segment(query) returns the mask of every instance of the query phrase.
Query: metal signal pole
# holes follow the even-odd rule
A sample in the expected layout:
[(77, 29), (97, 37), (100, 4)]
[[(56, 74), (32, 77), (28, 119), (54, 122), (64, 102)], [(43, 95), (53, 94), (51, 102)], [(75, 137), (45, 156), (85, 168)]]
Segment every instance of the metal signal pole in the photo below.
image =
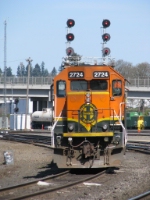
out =
[(7, 23), (5, 19), (4, 24), (4, 90), (3, 88), (4, 94), (4, 111), (2, 121), (2, 127), (5, 128), (6, 128), (6, 75), (7, 71), (6, 62), (6, 29)]
[(30, 57), (27, 59), (26, 60), (28, 63), (28, 73), (27, 86), (27, 92), (26, 105), (26, 109), (25, 122), (25, 129), (27, 129), (27, 116), (29, 108), (29, 83), (30, 73), (30, 69), (32, 60)]

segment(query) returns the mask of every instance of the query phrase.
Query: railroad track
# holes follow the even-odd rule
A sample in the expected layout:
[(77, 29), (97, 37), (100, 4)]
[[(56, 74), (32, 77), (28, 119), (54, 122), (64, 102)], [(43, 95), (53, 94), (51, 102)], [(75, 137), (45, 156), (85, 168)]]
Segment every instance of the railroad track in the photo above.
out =
[(139, 151), (140, 152), (150, 154), (150, 142), (136, 141), (131, 141), (133, 142), (128, 142), (126, 148), (129, 150)]
[[(73, 183), (70, 181), (69, 180), (69, 185), (67, 180), (66, 187), (64, 183), (63, 186), (59, 185), (58, 187), (54, 187), (58, 184), (56, 184), (57, 180), (54, 185), (53, 183), (52, 185), (51, 180), (47, 177), (46, 179), (35, 180), (33, 184), (31, 183), (28, 187), (28, 182), (26, 186), (23, 187), (30, 188), (35, 188), (36, 192), (35, 190), (33, 194), (33, 191), (30, 192), (30, 189), (21, 189), (22, 185), (19, 185), (20, 189), (19, 190), (23, 192), (21, 192), (22, 196), (19, 196), (19, 194), (15, 197), (13, 196), (17, 188), (18, 191), (18, 187), (19, 186), (14, 186), (14, 188), (5, 188), (5, 193), (1, 193), (2, 191), (0, 190), (0, 199), (5, 199), (9, 200), (16, 199), (24, 199), (30, 197), (48, 193), (61, 190), (61, 189), (66, 188), (71, 186), (76, 185), (82, 182), (96, 178), (90, 176), (89, 179), (82, 179)], [(3, 134), (3, 139), (6, 139), (14, 141), (29, 143), (37, 145), (46, 145), (46, 141), (43, 141), (48, 139), (44, 136), (40, 135), (40, 137), (35, 135), (19, 134), (13, 133), (15, 134), (9, 134), (12, 136), (4, 135)], [(128, 141), (127, 145), (127, 149), (130, 150), (138, 151), (144, 153), (150, 153), (150, 142), (133, 141), (131, 142)], [(143, 195), (143, 197), (140, 197), (140, 199), (144, 198), (144, 197), (149, 195), (150, 191), (147, 192), (143, 194), (141, 194), (136, 197), (131, 198), (130, 200), (134, 200), (139, 199), (139, 196)], [(40, 181), (44, 182), (45, 181), (51, 184), (46, 186), (38, 186), (37, 183)], [(35, 137), (39, 137), (41, 143), (38, 144), (38, 139)], [(28, 194), (27, 194), (23, 196), (24, 193), (23, 193), (24, 191), (28, 191)], [(3, 194), (10, 194), (9, 198)], [(49, 140), (52, 138), (48, 137)], [(64, 180), (60, 182), (65, 182)], [(47, 145), (50, 146), (50, 144)], [(55, 178), (54, 176), (53, 180)], [(11, 190), (6, 190), (9, 189)], [(37, 191), (36, 189), (37, 187)]]
[[(31, 131), (30, 135), (24, 134), (17, 134), (15, 133), (11, 134), (7, 133), (0, 134), (0, 138), (4, 140), (7, 140), (19, 142), (30, 144), (32, 144), (38, 146), (46, 147), (50, 148), (51, 144), (51, 138), (50, 136), (46, 136), (33, 134), (32, 133)], [(128, 150), (132, 150), (139, 151), (145, 153), (150, 153), (150, 142), (148, 141), (140, 141), (142, 140), (137, 141), (132, 140), (128, 140), (127, 144), (127, 148)], [(143, 136), (145, 135), (141, 135), (139, 136)], [(137, 134), (134, 135), (137, 136)], [(133, 137), (133, 134), (132, 135)]]
[(0, 139), (19, 142), (30, 144), (33, 144), (39, 146), (50, 147), (51, 143), (51, 137), (49, 136), (38, 135), (30, 133), (30, 135), (26, 134), (22, 134), (21, 132), (21, 134), (13, 133), (14, 134), (6, 133), (1, 133), (0, 135)]
[[(69, 188), (70, 187), (95, 178), (101, 176), (107, 172), (105, 171), (103, 171), (95, 174), (89, 175), (83, 178), (83, 176), (79, 177), (79, 174), (78, 176), (72, 175), (70, 175), (69, 171), (65, 171), (56, 175), (51, 176), (41, 179), (23, 184), (19, 185), (16, 185), (11, 187), (0, 189), (0, 199), (7, 200), (18, 200), (41, 195), (48, 193), (55, 192), (53, 191), (58, 191), (65, 188)], [(53, 183), (52, 181), (53, 179)]]
[[(150, 142), (149, 142), (133, 141), (129, 143), (128, 141), (127, 148), (128, 150), (132, 150), (137, 151), (143, 153), (150, 154)], [(142, 200), (142, 199), (144, 200), (148, 199), (146, 200), (150, 199), (150, 190), (146, 192), (138, 195), (138, 196), (133, 197), (127, 200), (140, 200), (138, 199)], [(149, 197), (147, 198), (145, 199), (145, 197)]]

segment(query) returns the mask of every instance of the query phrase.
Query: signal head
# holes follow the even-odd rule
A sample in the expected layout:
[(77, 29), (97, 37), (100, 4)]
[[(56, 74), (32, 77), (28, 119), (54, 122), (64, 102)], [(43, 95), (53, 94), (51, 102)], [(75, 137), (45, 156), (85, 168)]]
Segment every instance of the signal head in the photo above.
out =
[(104, 42), (106, 42), (110, 40), (110, 35), (107, 33), (106, 33), (102, 35), (102, 38)]
[(75, 25), (75, 21), (73, 19), (69, 19), (68, 18), (67, 23), (68, 28), (70, 28), (74, 26)]
[(19, 100), (17, 97), (14, 101), (14, 104), (16, 104), (20, 101)]
[(17, 106), (15, 109), (14, 107), (14, 112), (16, 112), (16, 114), (19, 110), (19, 108)]
[(104, 19), (102, 23), (104, 29), (105, 28), (106, 28), (110, 26), (110, 21), (106, 19)]
[(68, 47), (66, 50), (67, 57), (68, 56), (72, 56), (74, 53), (74, 49), (72, 47)]
[(67, 41), (73, 41), (74, 39), (74, 35), (72, 33), (68, 33), (66, 36)]
[(103, 48), (102, 52), (103, 56), (108, 56), (110, 53), (111, 52), (109, 48), (105, 47), (107, 48)]

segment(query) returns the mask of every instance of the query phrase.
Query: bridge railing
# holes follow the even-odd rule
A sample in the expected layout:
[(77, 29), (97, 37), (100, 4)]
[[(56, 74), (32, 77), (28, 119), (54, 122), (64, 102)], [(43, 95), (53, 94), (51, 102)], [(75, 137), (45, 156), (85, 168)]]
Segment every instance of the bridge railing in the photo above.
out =
[[(150, 78), (138, 78), (130, 79), (132, 78), (128, 78), (126, 79), (130, 82), (126, 82), (126, 86), (131, 87), (150, 87)], [(29, 84), (32, 85), (51, 85), (52, 83), (52, 81), (54, 77), (30, 77), (29, 80)], [(15, 85), (19, 84), (22, 85), (26, 85), (28, 81), (28, 77), (6, 77), (6, 84), (10, 84)], [(4, 84), (4, 77), (0, 77), (0, 84)]]
[[(53, 77), (30, 77), (29, 80), (29, 84), (32, 85), (48, 85), (52, 84)], [(6, 77), (6, 81), (5, 83), (7, 84), (18, 85), (18, 84), (22, 85), (26, 85), (28, 81), (28, 77)], [(4, 84), (4, 78), (5, 77), (0, 77), (0, 84)]]
[(150, 87), (150, 78), (137, 78), (133, 79), (130, 78), (126, 79), (130, 82), (126, 82), (126, 86), (131, 87)]

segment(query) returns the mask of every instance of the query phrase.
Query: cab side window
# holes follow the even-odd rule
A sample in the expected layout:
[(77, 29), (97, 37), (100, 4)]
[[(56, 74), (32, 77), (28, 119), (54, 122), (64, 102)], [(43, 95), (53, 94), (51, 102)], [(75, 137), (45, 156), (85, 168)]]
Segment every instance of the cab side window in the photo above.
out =
[(112, 92), (113, 96), (121, 96), (122, 94), (122, 81), (120, 80), (113, 80), (112, 83)]
[(66, 82), (62, 80), (58, 81), (57, 82), (57, 96), (60, 97), (65, 97), (66, 95)]

